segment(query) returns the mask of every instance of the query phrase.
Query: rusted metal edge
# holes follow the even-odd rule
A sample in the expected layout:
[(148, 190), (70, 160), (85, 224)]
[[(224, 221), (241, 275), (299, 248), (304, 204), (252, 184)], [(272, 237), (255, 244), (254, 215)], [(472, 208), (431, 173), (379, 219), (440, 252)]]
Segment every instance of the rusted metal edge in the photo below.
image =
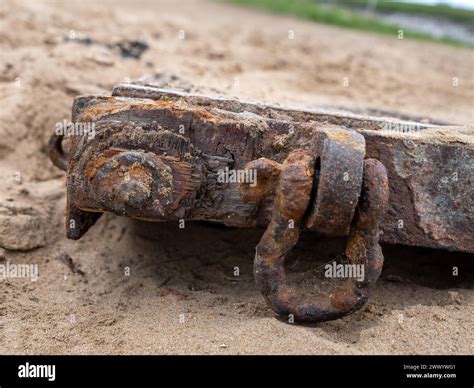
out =
[(341, 113), (312, 110), (313, 109), (304, 109), (267, 104), (263, 104), (257, 101), (251, 101), (239, 99), (234, 99), (218, 96), (210, 96), (163, 88), (158, 88), (151, 86), (132, 84), (119, 84), (114, 87), (111, 96), (135, 98), (143, 98), (155, 100), (170, 101), (183, 99), (197, 106), (210, 106), (231, 112), (238, 113), (242, 113), (246, 112), (269, 118), (277, 118), (276, 114), (280, 114), (282, 119), (289, 119), (300, 122), (314, 121), (346, 126), (354, 129), (379, 130), (390, 129), (388, 123), (393, 123), (392, 130), (396, 131), (397, 127), (409, 131), (414, 129), (421, 130), (439, 126), (407, 120), (402, 120), (386, 117), (373, 117), (354, 114), (349, 112)]

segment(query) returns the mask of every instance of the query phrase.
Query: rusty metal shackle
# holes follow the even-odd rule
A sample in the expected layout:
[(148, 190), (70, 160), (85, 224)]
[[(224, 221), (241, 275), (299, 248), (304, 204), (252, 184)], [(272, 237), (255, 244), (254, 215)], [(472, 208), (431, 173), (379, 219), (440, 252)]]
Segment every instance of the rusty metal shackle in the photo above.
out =
[[(336, 319), (351, 313), (364, 305), (368, 298), (371, 289), (381, 273), (384, 258), (379, 244), (379, 223), (384, 212), (388, 201), (388, 181), (385, 167), (378, 160), (370, 159), (363, 161), (363, 174), (358, 201), (354, 204), (355, 213), (349, 228), (349, 235), (345, 250), (345, 255), (351, 264), (363, 265), (365, 276), (360, 282), (355, 278), (346, 278), (327, 294), (319, 293), (311, 298), (287, 284), (284, 266), (285, 257), (298, 241), (301, 226), (308, 223), (306, 214), (308, 209), (314, 208), (314, 203), (310, 203), (315, 163), (315, 155), (308, 151), (297, 149), (289, 154), (285, 161), (281, 164), (262, 158), (247, 164), (246, 169), (256, 169), (259, 181), (258, 190), (252, 189), (246, 184), (241, 187), (242, 198), (247, 201), (260, 201), (266, 196), (274, 194), (274, 203), (270, 222), (257, 247), (254, 265), (255, 280), (268, 305), (280, 315), (293, 316), (295, 320), (316, 322)], [(321, 193), (320, 186), (317, 191)], [(268, 182), (273, 181), (273, 185)]]

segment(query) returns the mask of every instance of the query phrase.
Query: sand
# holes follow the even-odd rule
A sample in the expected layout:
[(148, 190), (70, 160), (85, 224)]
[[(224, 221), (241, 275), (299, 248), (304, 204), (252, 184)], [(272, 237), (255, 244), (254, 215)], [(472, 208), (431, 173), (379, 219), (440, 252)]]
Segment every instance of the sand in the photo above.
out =
[[(370, 301), (362, 310), (341, 320), (313, 325), (289, 324), (274, 317), (253, 284), (252, 269), (253, 251), (263, 230), (239, 230), (189, 222), (184, 230), (175, 224), (143, 225), (107, 213), (80, 241), (66, 240), (64, 228), (65, 194), (65, 174), (54, 167), (47, 157), (47, 143), (56, 123), (70, 118), (71, 103), (76, 94), (109, 93), (114, 84), (148, 75), (159, 75), (164, 86), (304, 107), (342, 108), (360, 112), (386, 112), (397, 117), (413, 116), (457, 125), (474, 122), (474, 50), (351, 31), (208, 1), (128, 1), (25, 1), (3, 0), (0, 9), (0, 264), (33, 264), (39, 270), (39, 279), (0, 279), (0, 354), (457, 354), (474, 354), (474, 303), (472, 255), (384, 246), (387, 264)], [(314, 284), (321, 280), (319, 268), (343, 250), (344, 241), (319, 242), (306, 234), (289, 259), (294, 272), (315, 268)], [(114, 44), (124, 40), (141, 40), (150, 46), (139, 59), (123, 58)], [(451, 276), (454, 265), (460, 268), (459, 276)], [(239, 266), (240, 276), (234, 277), (234, 268)], [(84, 37), (94, 41), (84, 45)]]

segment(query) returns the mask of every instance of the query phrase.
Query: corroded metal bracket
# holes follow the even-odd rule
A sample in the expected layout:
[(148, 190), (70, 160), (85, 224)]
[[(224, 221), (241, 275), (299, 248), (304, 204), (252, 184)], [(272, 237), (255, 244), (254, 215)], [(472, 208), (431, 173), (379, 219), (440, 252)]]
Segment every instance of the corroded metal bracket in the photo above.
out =
[[(282, 164), (263, 158), (248, 163), (245, 169), (257, 171), (257, 176), (263, 177), (262, 183), (254, 185), (244, 182), (241, 186), (242, 198), (247, 201), (260, 203), (268, 196), (274, 196), (271, 220), (257, 247), (254, 265), (255, 280), (269, 306), (280, 315), (291, 316), (294, 320), (315, 322), (336, 319), (355, 311), (366, 303), (371, 289), (380, 275), (383, 264), (383, 257), (379, 242), (379, 224), (388, 203), (388, 182), (385, 166), (375, 159), (364, 160), (365, 142), (363, 136), (353, 131), (334, 127), (315, 130), (315, 152), (299, 149), (292, 151)], [(344, 235), (349, 228), (349, 235), (344, 255), (351, 265), (364, 266), (365, 279), (346, 278), (328, 292), (309, 296), (288, 284), (284, 268), (285, 258), (290, 249), (297, 243), (302, 225), (329, 235)]]
[[(194, 95), (142, 85), (118, 85), (110, 96), (81, 96), (74, 99), (72, 122), (94, 124), (94, 135), (87, 133), (70, 135), (68, 156), (62, 149), (62, 134), (53, 135), (50, 142), (50, 156), (54, 164), (67, 171), (67, 237), (78, 240), (104, 212), (150, 221), (197, 220), (215, 222), (238, 227), (266, 227), (255, 257), (255, 275), (257, 283), (270, 306), (280, 314), (293, 314), (295, 319), (316, 321), (336, 318), (361, 308), (381, 270), (383, 261), (378, 238), (383, 242), (474, 252), (474, 231), (473, 212), (474, 150), (472, 127), (442, 127), (396, 120), (290, 109), (248, 102)], [(300, 229), (308, 229), (329, 236), (348, 236), (345, 254), (350, 263), (366, 266), (366, 278), (361, 281), (347, 279), (326, 295), (318, 295), (310, 299), (287, 285), (283, 265), (286, 254), (297, 242)], [(256, 181), (240, 181), (221, 174), (232, 172), (232, 178), (248, 171), (255, 171)]]

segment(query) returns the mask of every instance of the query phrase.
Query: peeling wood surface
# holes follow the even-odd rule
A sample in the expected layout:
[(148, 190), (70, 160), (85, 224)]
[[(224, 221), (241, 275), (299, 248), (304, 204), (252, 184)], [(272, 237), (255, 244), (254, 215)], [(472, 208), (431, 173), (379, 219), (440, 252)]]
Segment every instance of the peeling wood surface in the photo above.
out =
[[(76, 98), (73, 109), (73, 122), (95, 122), (96, 137), (72, 136), (68, 183), (69, 219), (80, 210), (98, 212), (111, 211), (117, 214), (147, 220), (173, 219), (204, 220), (240, 227), (266, 226), (270, 220), (272, 200), (268, 199), (259, 204), (245, 202), (241, 197), (238, 184), (218, 182), (217, 172), (222, 169), (243, 169), (247, 163), (262, 157), (282, 163), (293, 149), (299, 148), (309, 151), (314, 149), (314, 130), (328, 124), (357, 130), (365, 137), (366, 157), (380, 160), (387, 169), (390, 191), (389, 205), (380, 227), (383, 242), (474, 252), (474, 127), (443, 127), (389, 119), (298, 110), (227, 99), (201, 96), (137, 85), (118, 85), (113, 92), (113, 96), (83, 96)], [(113, 150), (118, 150), (117, 158), (122, 150), (133, 150), (135, 156), (125, 162), (132, 166), (142, 161), (145, 168), (134, 167), (139, 186), (129, 187), (126, 183), (105, 179), (105, 170), (121, 180), (120, 171), (114, 169)], [(146, 206), (118, 206), (116, 198), (125, 198), (131, 190), (149, 199)], [(96, 201), (96, 190), (106, 190), (102, 201)], [(94, 177), (82, 179), (85, 171), (94, 171)], [(105, 167), (102, 175), (98, 172)]]

